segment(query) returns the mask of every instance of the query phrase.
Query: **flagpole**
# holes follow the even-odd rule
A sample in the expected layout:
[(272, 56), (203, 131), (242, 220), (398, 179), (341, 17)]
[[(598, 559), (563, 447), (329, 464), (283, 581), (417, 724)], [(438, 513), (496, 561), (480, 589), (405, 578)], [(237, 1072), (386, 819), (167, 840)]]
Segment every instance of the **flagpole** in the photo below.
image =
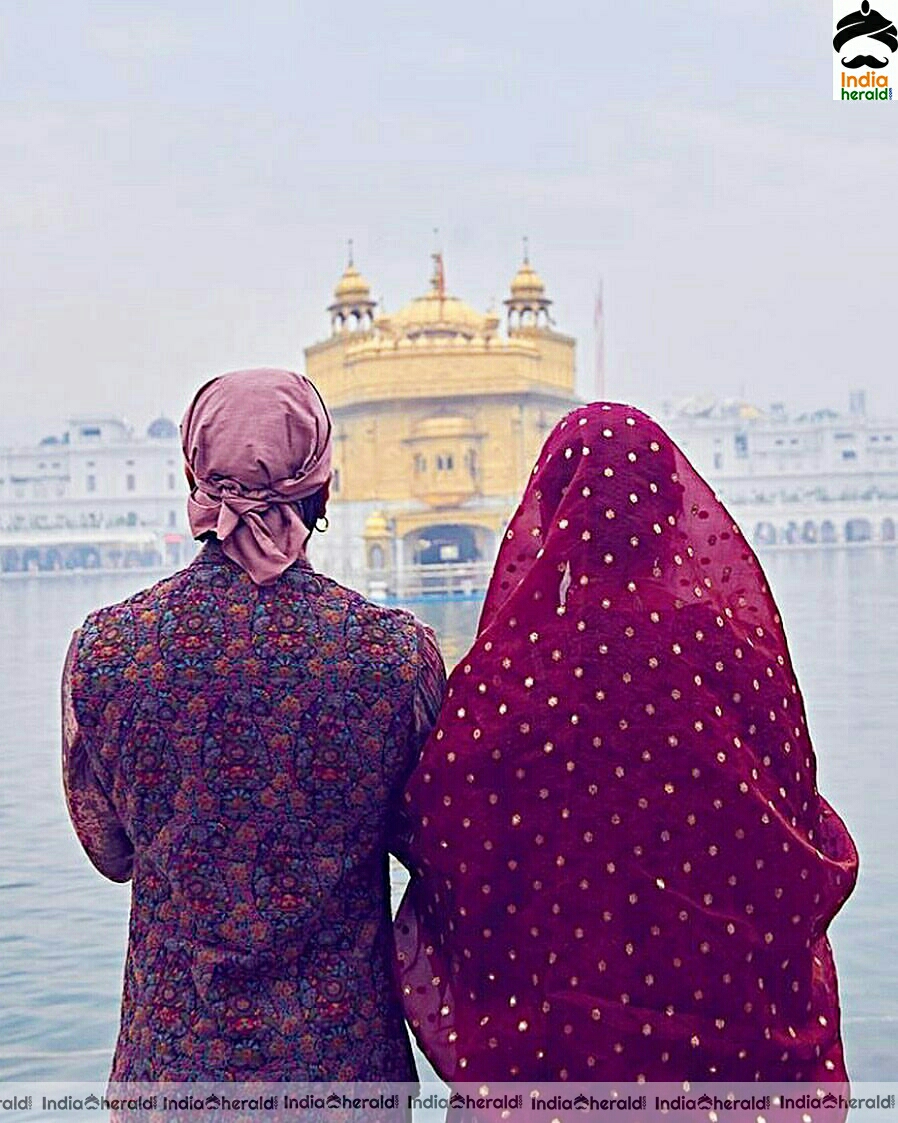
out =
[(603, 400), (606, 394), (605, 379), (605, 357), (603, 279), (599, 277), (594, 312), (594, 339), (595, 343), (594, 370), (594, 382), (593, 391), (595, 400)]

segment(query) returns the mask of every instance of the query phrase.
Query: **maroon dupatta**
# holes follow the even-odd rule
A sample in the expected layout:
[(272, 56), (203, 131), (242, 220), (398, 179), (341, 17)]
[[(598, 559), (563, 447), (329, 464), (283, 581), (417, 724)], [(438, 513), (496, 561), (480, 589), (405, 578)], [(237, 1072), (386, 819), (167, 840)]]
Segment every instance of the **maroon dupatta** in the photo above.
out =
[(412, 880), (396, 925), (406, 1013), (424, 1052), (445, 1080), (844, 1080), (836, 975), (825, 930), (855, 885), (858, 858), (846, 827), (817, 791), (815, 760), (780, 618), (759, 562), (723, 506), (662, 429), (637, 409), (597, 403), (571, 412), (551, 433), (503, 542), (473, 647), (452, 674), (444, 708), (406, 791)]

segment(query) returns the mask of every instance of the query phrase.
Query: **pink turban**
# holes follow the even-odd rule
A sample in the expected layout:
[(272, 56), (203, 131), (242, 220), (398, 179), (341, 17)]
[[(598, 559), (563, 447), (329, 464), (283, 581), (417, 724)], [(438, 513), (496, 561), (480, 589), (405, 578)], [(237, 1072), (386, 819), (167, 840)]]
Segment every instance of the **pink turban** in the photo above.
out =
[(224, 553), (243, 568), (258, 585), (271, 584), (302, 555), (309, 532), (296, 509), (298, 501), (317, 492), (330, 478), (332, 425), (317, 388), (307, 378), (274, 368), (229, 372), (205, 384), (196, 394), (181, 423), (182, 448), (197, 483), (188, 501), (188, 517), (194, 538), (211, 531), (220, 540)]

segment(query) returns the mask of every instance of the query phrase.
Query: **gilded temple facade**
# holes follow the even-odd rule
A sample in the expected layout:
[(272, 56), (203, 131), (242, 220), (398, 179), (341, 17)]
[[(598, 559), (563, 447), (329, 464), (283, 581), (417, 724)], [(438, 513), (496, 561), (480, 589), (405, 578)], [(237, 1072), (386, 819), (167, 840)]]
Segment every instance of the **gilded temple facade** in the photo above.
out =
[(329, 532), (314, 539), (314, 562), (344, 580), (366, 573), (370, 587), (408, 591), (417, 575), (449, 571), (452, 566), (486, 570), (494, 558), (502, 531), (514, 510), (541, 445), (556, 421), (575, 404), (575, 341), (555, 329), (544, 284), (526, 258), (513, 279), (505, 306), (504, 333), (498, 315), (480, 312), (446, 291), (442, 258), (437, 253), (429, 290), (392, 315), (377, 315), (368, 284), (350, 261), (337, 286), (330, 306), (331, 336), (305, 350), (306, 372), (320, 390), (333, 416), (335, 441)]

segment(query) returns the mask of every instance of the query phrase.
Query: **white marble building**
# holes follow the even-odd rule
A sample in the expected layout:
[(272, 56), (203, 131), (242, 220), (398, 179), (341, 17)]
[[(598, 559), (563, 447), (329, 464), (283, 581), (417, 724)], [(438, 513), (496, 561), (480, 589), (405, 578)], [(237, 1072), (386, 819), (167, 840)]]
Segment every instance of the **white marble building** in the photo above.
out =
[(180, 564), (195, 552), (186, 520), (186, 486), (176, 425), (165, 417), (152, 422), (145, 434), (136, 434), (124, 421), (111, 417), (82, 417), (71, 419), (60, 436), (49, 436), (36, 446), (0, 448), (0, 570), (5, 571), (156, 566), (170, 568)]
[(898, 421), (870, 418), (866, 413), (862, 394), (855, 393), (848, 415), (826, 410), (789, 417), (781, 406), (763, 412), (744, 402), (689, 401), (661, 416), (662, 423), (728, 506), (755, 545), (782, 545), (895, 541), (898, 522)]
[[(898, 422), (868, 418), (857, 396), (848, 415), (824, 411), (792, 417), (775, 407), (765, 413), (743, 402), (690, 401), (661, 412), (660, 420), (731, 510), (750, 540), (758, 547), (896, 543), (898, 528)], [(171, 570), (187, 562), (197, 550), (186, 521), (187, 487), (176, 425), (160, 417), (139, 434), (120, 419), (106, 416), (72, 418), (59, 436), (48, 437), (36, 446), (0, 448), (0, 574), (33, 571), (136, 567)], [(315, 563), (344, 580), (364, 580), (364, 531), (336, 513), (330, 534), (312, 544)]]

